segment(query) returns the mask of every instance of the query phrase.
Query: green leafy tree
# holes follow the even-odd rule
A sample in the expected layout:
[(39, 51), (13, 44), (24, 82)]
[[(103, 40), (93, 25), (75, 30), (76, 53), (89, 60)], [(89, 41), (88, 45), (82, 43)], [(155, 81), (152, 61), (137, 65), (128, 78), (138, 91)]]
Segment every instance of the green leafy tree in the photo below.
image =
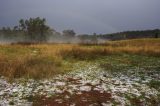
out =
[(159, 30), (157, 28), (155, 31), (155, 38), (158, 38), (159, 36)]
[(22, 30), (24, 31), (26, 28), (25, 21), (22, 19), (20, 19), (19, 22), (20, 25), (19, 26), (21, 29)]
[(13, 31), (18, 31), (18, 29), (19, 31), (18, 26), (14, 26), (13, 29)]
[(27, 34), (27, 35), (31, 41), (38, 42), (42, 42), (46, 41), (46, 35), (44, 34), (47, 34), (50, 28), (48, 28), (50, 27), (46, 25), (46, 19), (44, 18), (40, 19), (42, 18), (38, 17), (36, 18), (31, 18), (27, 20), (25, 20), (21, 19), (19, 22), (20, 26), (19, 24), (20, 29), (28, 33)]
[(73, 37), (77, 34), (73, 31), (75, 30), (64, 30), (63, 32), (63, 36), (69, 37)]

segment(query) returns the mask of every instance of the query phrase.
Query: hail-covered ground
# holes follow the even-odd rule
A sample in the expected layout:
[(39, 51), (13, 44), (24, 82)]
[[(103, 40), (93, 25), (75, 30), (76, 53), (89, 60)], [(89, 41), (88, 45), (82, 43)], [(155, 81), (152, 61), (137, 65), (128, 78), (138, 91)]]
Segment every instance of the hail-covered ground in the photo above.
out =
[[(149, 105), (160, 106), (160, 86), (155, 86), (153, 85), (159, 82), (155, 82), (160, 80), (160, 75), (159, 70), (153, 70), (159, 66), (151, 66), (152, 70), (146, 72), (145, 68), (134, 67), (128, 69), (124, 72), (115, 71), (115, 72), (106, 71), (106, 68), (100, 68), (100, 63), (86, 63), (82, 66), (78, 63), (74, 63), (74, 71), (63, 75), (58, 75), (53, 77), (49, 79), (37, 80), (29, 79), (31, 80), (18, 79), (11, 83), (7, 82), (7, 81), (4, 77), (0, 77), (0, 106), (16, 105), (17, 106), (33, 106), (31, 105), (40, 106), (84, 106), (110, 106), (115, 105), (124, 106), (129, 105), (144, 106)], [(118, 64), (123, 66), (125, 64)], [(102, 64), (105, 65), (107, 64)]]

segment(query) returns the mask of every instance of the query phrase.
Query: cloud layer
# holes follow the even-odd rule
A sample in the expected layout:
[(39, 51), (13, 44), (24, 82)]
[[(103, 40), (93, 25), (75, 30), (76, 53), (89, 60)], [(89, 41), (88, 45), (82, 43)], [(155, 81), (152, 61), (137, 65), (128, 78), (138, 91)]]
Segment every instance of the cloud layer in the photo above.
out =
[(159, 23), (160, 15), (160, 0), (1, 0), (0, 3), (0, 26), (12, 26), (18, 24), (18, 22), (17, 22), (20, 18), (39, 17), (37, 16), (44, 17), (48, 20), (48, 24), (54, 28), (59, 31), (61, 31), (65, 29), (73, 29), (78, 33), (94, 33), (92, 32), (101, 33), (109, 33), (121, 31), (126, 30), (134, 30), (149, 29), (160, 28), (160, 21)]

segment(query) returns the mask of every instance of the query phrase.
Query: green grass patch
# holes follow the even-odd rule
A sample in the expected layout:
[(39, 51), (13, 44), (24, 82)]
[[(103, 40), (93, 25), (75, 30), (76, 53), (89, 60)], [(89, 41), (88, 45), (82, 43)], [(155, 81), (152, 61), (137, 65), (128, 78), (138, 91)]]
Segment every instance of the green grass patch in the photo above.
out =
[(154, 89), (160, 90), (160, 81), (158, 80), (151, 80), (148, 84), (151, 88), (156, 88)]

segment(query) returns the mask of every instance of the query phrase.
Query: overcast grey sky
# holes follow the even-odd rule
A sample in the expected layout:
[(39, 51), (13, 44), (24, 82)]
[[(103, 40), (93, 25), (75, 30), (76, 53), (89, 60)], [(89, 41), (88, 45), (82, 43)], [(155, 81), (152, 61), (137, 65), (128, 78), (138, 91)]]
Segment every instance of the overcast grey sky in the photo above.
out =
[(47, 19), (47, 23), (51, 26), (58, 31), (61, 31), (65, 29), (73, 29), (78, 33), (90, 33), (90, 34), (94, 32), (99, 33), (109, 33), (122, 31), (127, 30), (134, 30), (149, 29), (160, 28), (160, 0), (0, 0), (0, 26), (10, 26), (17, 25), (20, 18), (24, 18), (37, 17), (43, 17)]

